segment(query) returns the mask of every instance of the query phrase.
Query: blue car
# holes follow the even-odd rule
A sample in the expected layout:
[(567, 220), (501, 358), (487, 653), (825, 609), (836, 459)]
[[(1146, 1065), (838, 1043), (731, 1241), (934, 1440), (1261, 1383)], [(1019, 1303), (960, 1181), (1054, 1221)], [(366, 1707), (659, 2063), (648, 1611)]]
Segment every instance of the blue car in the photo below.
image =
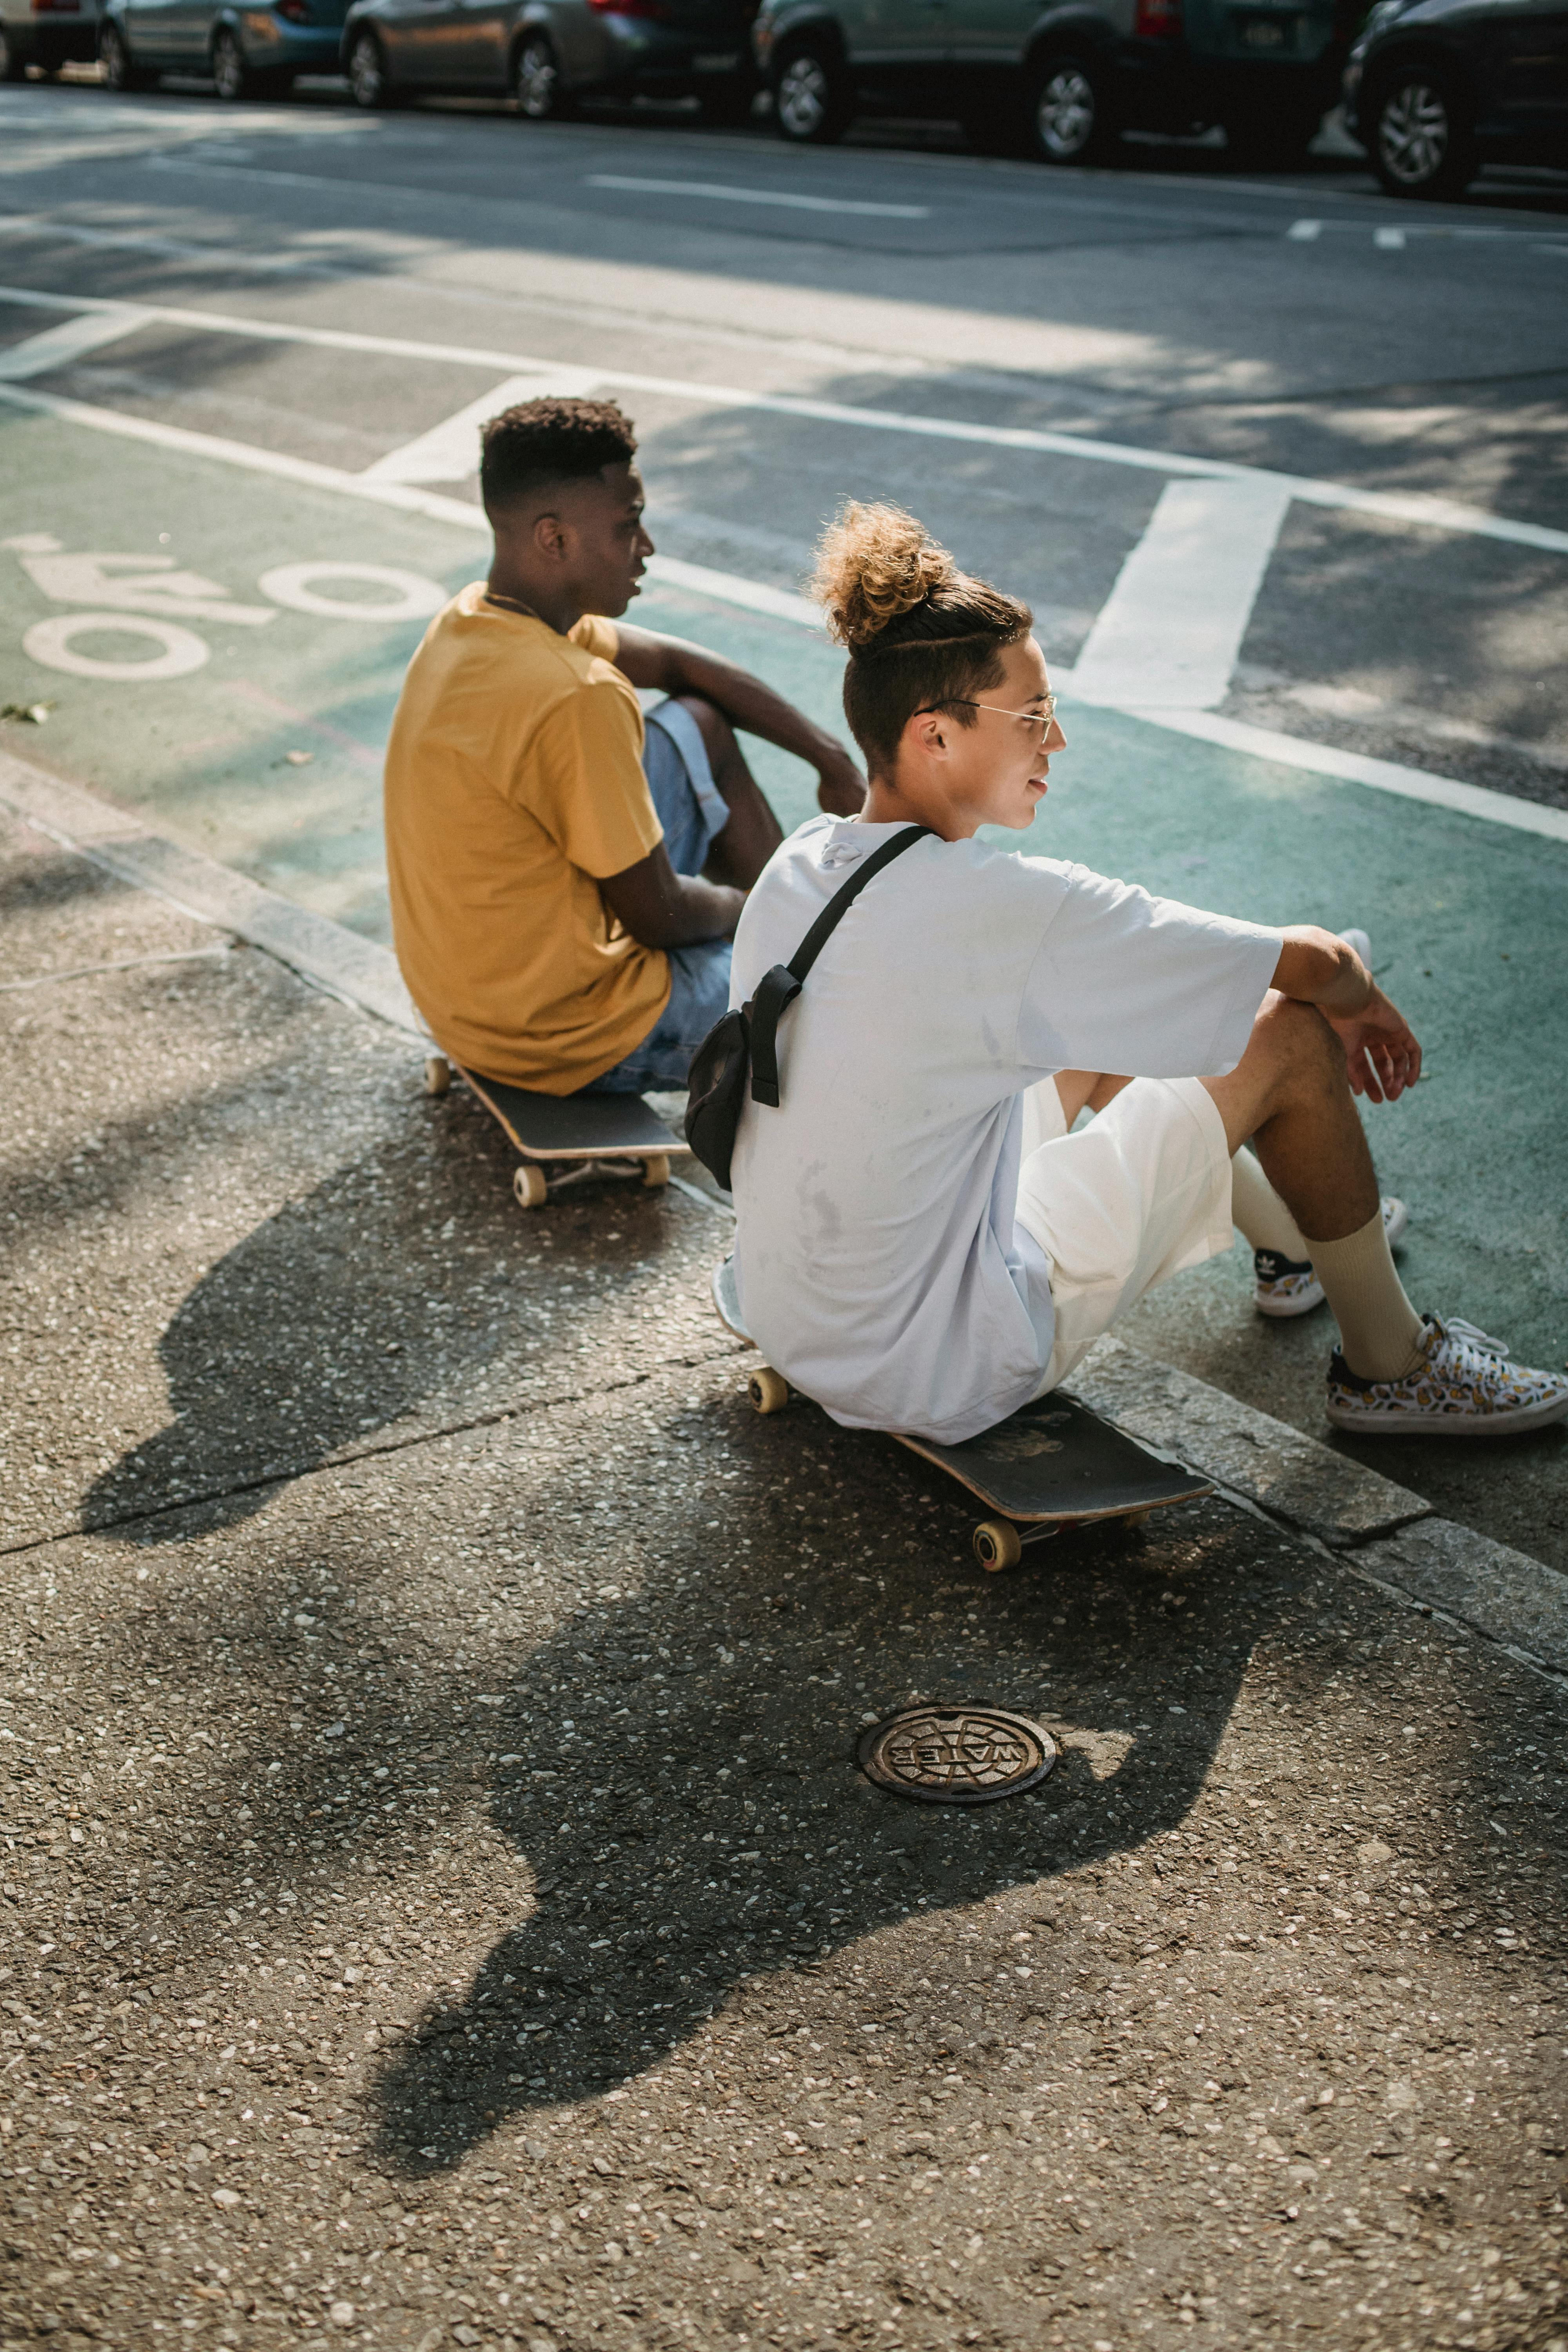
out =
[(346, 0), (272, 0), (272, 5), (238, 7), (230, 0), (106, 0), (100, 26), (99, 53), (109, 86), (122, 90), (149, 87), (165, 73), (212, 78), (220, 99), (235, 100), (285, 91), (299, 74), (336, 74)]

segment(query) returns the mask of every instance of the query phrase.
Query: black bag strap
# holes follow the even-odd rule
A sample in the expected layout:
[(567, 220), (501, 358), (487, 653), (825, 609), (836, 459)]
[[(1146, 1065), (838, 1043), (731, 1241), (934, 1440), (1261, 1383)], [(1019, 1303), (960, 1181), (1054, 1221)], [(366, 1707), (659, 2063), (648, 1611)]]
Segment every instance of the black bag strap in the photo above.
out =
[(934, 829), (911, 824), (880, 845), (835, 894), (819, 915), (788, 964), (773, 966), (762, 980), (746, 1012), (749, 1025), (752, 1100), (768, 1107), (780, 1106), (776, 1043), (777, 1021), (796, 994), (831, 934), (863, 889), (887, 865)]

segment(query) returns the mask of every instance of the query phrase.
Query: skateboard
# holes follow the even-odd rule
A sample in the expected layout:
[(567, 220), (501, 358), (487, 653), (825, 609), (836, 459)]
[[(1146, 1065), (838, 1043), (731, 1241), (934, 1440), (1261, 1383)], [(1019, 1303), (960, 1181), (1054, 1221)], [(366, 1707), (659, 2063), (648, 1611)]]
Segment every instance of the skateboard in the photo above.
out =
[[(994, 1515), (978, 1524), (972, 1543), (980, 1564), (992, 1572), (1018, 1565), (1024, 1546), (1058, 1535), (1068, 1527), (1110, 1521), (1133, 1524), (1156, 1509), (1205, 1497), (1214, 1491), (1212, 1483), (1156, 1454), (1064, 1391), (1057, 1391), (1030, 1402), (999, 1423), (963, 1443), (947, 1445), (891, 1430), (887, 1435), (960, 1482)], [(741, 1317), (731, 1260), (726, 1260), (713, 1276), (713, 1297), (721, 1321), (738, 1339), (751, 1340)], [(790, 1402), (789, 1385), (776, 1370), (765, 1365), (751, 1375), (747, 1392), (758, 1413), (775, 1413)]]
[(426, 1089), (435, 1096), (447, 1094), (455, 1073), (500, 1125), (522, 1159), (513, 1176), (513, 1193), (523, 1209), (541, 1208), (551, 1194), (594, 1179), (637, 1181), (652, 1189), (668, 1183), (670, 1157), (689, 1152), (640, 1095), (614, 1094), (559, 1097), (526, 1090), (474, 1073), (439, 1055), (432, 1055), (425, 1064)]

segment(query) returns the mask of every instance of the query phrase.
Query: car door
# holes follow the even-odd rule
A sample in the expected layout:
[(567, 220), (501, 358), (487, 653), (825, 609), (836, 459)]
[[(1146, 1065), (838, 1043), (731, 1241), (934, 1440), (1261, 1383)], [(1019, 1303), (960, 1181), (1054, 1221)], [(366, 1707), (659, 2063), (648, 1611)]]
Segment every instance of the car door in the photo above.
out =
[(944, 11), (947, 58), (956, 66), (968, 69), (1017, 67), (1027, 37), (1039, 13), (1037, 0), (945, 0)]
[(852, 65), (869, 69), (874, 79), (882, 70), (894, 79), (939, 68), (948, 47), (947, 22), (950, 0), (842, 0), (837, 14)]
[(1544, 139), (1550, 142), (1553, 132), (1568, 146), (1568, 0), (1505, 0), (1495, 26), (1493, 97), (1500, 128), (1532, 144)]
[(124, 0), (120, 18), (134, 62), (162, 68), (173, 60), (174, 0)]
[(506, 89), (509, 33), (516, 14), (514, 0), (455, 0), (437, 40), (443, 80), (476, 90), (497, 90)]

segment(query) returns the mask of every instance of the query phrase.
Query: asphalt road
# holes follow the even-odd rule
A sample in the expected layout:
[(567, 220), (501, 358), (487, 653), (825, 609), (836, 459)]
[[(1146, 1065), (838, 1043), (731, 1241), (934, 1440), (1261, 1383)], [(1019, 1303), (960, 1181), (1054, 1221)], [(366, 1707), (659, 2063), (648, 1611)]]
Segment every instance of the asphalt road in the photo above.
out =
[[(430, 610), (482, 561), (470, 420), (518, 389), (602, 385), (637, 417), (661, 561), (637, 615), (737, 652), (832, 722), (838, 665), (798, 601), (815, 532), (844, 495), (893, 497), (916, 509), (968, 563), (1029, 594), (1068, 704), (1070, 746), (1030, 844), (1262, 919), (1358, 922), (1433, 1048), (1428, 1082), (1373, 1128), (1384, 1181), (1413, 1206), (1408, 1281), (1422, 1305), (1470, 1315), (1537, 1362), (1563, 1357), (1563, 1101), (1540, 1073), (1562, 1061), (1568, 865), (1568, 472), (1563, 459), (1568, 223), (1560, 183), (1489, 180), (1463, 207), (1392, 205), (1343, 158), (1287, 178), (1239, 181), (1210, 151), (1131, 151), (1123, 170), (1060, 173), (880, 140), (799, 154), (768, 136), (622, 120), (541, 128), (471, 107), (365, 118), (323, 89), (287, 104), (226, 109), (197, 92), (121, 99), (89, 85), (0, 90), (0, 701), (51, 710), (0, 729), (14, 749), (144, 810), (157, 825), (329, 915), (385, 937), (378, 764), (400, 672)], [(1320, 1433), (1325, 1322), (1260, 1333), (1237, 1254), (1148, 1309), (1143, 1343)], [(1404, 1447), (1387, 1467), (1464, 1520), (1551, 1559), (1564, 1557), (1564, 1447), (1557, 1433), (1502, 1458)], [(758, 766), (786, 822), (811, 805), (803, 771), (773, 754)]]
[[(888, 1439), (837, 1431), (806, 1403), (761, 1421), (709, 1298), (716, 1214), (672, 1188), (515, 1211), (503, 1139), (462, 1092), (426, 1098), (405, 1039), (9, 820), (0, 825), (5, 1287), (0, 1395), (0, 2343), (137, 2352), (175, 2342), (299, 2352), (690, 2352), (701, 2347), (1269, 2351), (1300, 2340), (1364, 2352), (1551, 2352), (1562, 2341), (1563, 1708), (1558, 1682), (1220, 1496), (1047, 1547), (1010, 1578), (974, 1564), (970, 1497)], [(867, 1718), (928, 1698), (1019, 1706), (1050, 1727), (1061, 1760), (1028, 1795), (972, 1810), (905, 1803), (871, 1787), (851, 1760)]]

